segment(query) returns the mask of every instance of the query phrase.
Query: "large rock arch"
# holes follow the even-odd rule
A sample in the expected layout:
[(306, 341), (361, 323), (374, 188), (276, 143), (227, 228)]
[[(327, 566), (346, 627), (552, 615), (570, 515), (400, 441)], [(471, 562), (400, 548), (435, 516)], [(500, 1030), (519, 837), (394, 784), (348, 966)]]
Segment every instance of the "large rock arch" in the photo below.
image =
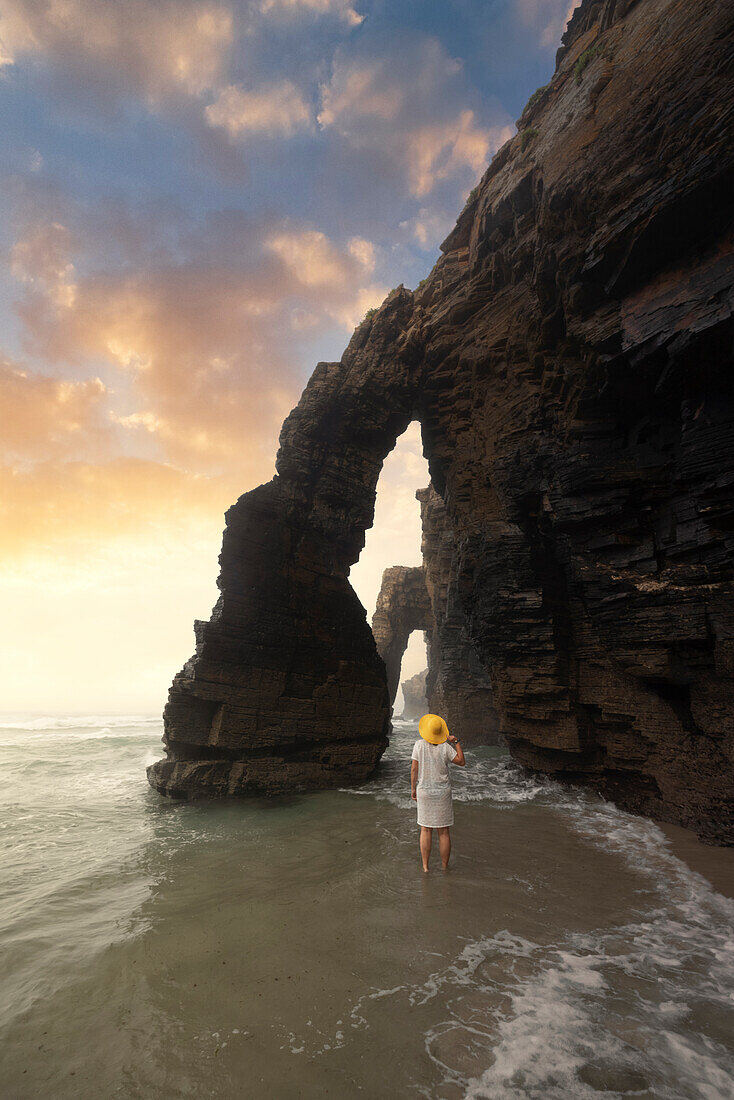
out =
[(209, 623), (196, 625), (197, 653), (175, 679), (165, 713), (166, 760), (150, 768), (150, 782), (168, 793), (221, 793), (334, 783), (367, 775), (385, 745), (390, 709), (384, 666), (347, 575), (372, 520), (375, 486), (383, 458), (412, 418), (419, 418), (432, 481), (444, 505), (451, 553), (450, 581), (471, 645), (490, 680), (502, 732), (513, 755), (524, 764), (601, 790), (628, 807), (695, 827), (709, 836), (734, 842), (734, 273), (730, 203), (734, 174), (727, 58), (734, 29), (731, 6), (696, 0), (584, 0), (569, 23), (553, 79), (524, 109), (517, 134), (498, 152), (461, 214), (433, 270), (414, 295), (400, 288), (357, 330), (340, 364), (321, 364), (283, 430), (275, 480), (246, 495), (228, 512), (221, 558), (220, 598)]
[(371, 772), (387, 744), (390, 710), (384, 665), (379, 656), (363, 608), (348, 581), (348, 573), (363, 548), (365, 530), (372, 525), (376, 484), (385, 457), (414, 416), (417, 403), (419, 358), (412, 328), (413, 295), (402, 287), (391, 294), (374, 319), (366, 320), (356, 331), (340, 363), (319, 364), (296, 407), (283, 424), (274, 479), (245, 495), (227, 512), (218, 579), (220, 596), (209, 621), (195, 623), (196, 652), (173, 681), (164, 715), (167, 758), (149, 768), (149, 781), (161, 792), (179, 796), (235, 794), (329, 785), (361, 779)]

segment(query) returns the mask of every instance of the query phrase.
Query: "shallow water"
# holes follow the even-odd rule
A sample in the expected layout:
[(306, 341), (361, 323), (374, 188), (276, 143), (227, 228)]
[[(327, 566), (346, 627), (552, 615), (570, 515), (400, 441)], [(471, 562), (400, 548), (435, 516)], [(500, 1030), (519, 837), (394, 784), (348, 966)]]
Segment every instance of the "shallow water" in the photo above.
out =
[(734, 905), (676, 857), (658, 826), (623, 813), (594, 797), (525, 778), (498, 750), (469, 751), (466, 772), (456, 771), (453, 869), (421, 874), (408, 778), (414, 727), (399, 727), (377, 778), (357, 790), (322, 792), (274, 802), (191, 805), (163, 801), (146, 786), (144, 766), (159, 756), (160, 721), (142, 716), (4, 720), (0, 726), (3, 775), (0, 827), (6, 851), (0, 874), (4, 993), (0, 1007), (4, 1095), (11, 1097), (353, 1097), (647, 1098), (729, 1100), (734, 1094)]

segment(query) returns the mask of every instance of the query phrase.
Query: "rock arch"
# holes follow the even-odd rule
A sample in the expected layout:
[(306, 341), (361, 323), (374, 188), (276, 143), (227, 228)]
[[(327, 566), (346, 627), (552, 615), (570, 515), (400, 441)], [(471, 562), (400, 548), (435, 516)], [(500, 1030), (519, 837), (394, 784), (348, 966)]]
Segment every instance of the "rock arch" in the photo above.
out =
[(390, 704), (394, 703), (399, 684), (400, 668), (410, 635), (415, 629), (430, 634), (435, 624), (423, 566), (412, 567), (394, 566), (384, 570), (381, 587), (372, 620), (372, 631), (379, 655), (385, 663)]
[(196, 652), (173, 681), (164, 715), (166, 758), (148, 769), (149, 782), (159, 791), (176, 796), (236, 794), (328, 785), (361, 779), (371, 772), (387, 744), (391, 708), (384, 669), (363, 609), (347, 578), (364, 545), (364, 533), (373, 521), (376, 484), (384, 459), (416, 413), (420, 348), (416, 348), (412, 293), (400, 287), (390, 295), (376, 316), (358, 327), (340, 363), (319, 363), (298, 404), (283, 424), (274, 479), (241, 497), (227, 512), (218, 579), (220, 595), (209, 621), (195, 623)]
[(425, 633), (428, 663), (425, 691), (430, 709), (445, 718), (452, 732), (468, 744), (498, 743), (501, 739), (490, 679), (470, 639), (467, 620), (458, 598), (456, 582), (456, 550), (453, 532), (442, 499), (430, 485), (416, 494), (421, 506), (423, 566), (414, 567), (394, 566), (385, 570), (372, 621), (372, 630), (379, 653), (385, 663), (391, 704), (395, 701), (402, 659), (412, 630), (420, 629)]
[[(434, 269), (414, 295), (400, 288), (358, 328), (340, 364), (321, 364), (283, 429), (276, 477), (229, 509), (222, 550), (219, 600), (209, 622), (196, 624), (197, 652), (175, 679), (165, 713), (166, 759), (149, 769), (151, 784), (172, 794), (214, 794), (335, 783), (367, 775), (385, 746), (390, 711), (386, 675), (362, 608), (346, 580), (372, 520), (375, 486), (383, 458), (411, 419), (419, 418), (432, 482), (445, 506), (451, 601), (465, 614), (465, 634), (489, 677), (507, 747), (522, 764), (599, 789), (625, 806), (699, 829), (709, 837), (734, 842), (734, 266), (731, 261), (731, 86), (724, 61), (732, 31), (730, 7), (697, 0), (582, 1), (563, 37), (554, 78), (524, 109), (517, 134), (498, 152), (461, 213)], [(657, 43), (640, 66), (641, 43)]]

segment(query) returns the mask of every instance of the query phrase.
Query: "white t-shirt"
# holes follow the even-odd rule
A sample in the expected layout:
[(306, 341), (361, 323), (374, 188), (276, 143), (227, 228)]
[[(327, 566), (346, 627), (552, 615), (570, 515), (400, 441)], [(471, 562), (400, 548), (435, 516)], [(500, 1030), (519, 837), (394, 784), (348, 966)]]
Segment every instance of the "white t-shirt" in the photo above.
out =
[(419, 765), (417, 786), (425, 789), (436, 788), (444, 788), (450, 785), (449, 765), (458, 754), (456, 749), (447, 741), (437, 745), (432, 744), (421, 738), (415, 742), (412, 753), (412, 759), (418, 761)]

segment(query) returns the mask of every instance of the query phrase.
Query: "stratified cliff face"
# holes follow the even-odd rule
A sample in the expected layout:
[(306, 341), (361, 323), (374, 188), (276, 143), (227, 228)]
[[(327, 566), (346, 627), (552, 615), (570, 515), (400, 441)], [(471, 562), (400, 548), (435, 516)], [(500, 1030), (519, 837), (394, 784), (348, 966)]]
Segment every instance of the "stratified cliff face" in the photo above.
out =
[(628, 807), (692, 826), (709, 836), (733, 841), (734, 671), (734, 395), (732, 391), (732, 82), (729, 68), (734, 17), (731, 6), (694, 0), (585, 0), (570, 24), (552, 81), (525, 110), (518, 134), (498, 153), (443, 248), (443, 256), (415, 296), (400, 289), (357, 331), (340, 364), (321, 365), (283, 429), (277, 479), (242, 498), (228, 514), (221, 564), (221, 598), (210, 623), (197, 626), (197, 654), (175, 680), (166, 712), (167, 759), (149, 771), (153, 786), (172, 793), (208, 793), (334, 782), (367, 773), (384, 746), (389, 706), (385, 675), (361, 608), (346, 579), (372, 517), (375, 485), (383, 458), (412, 417), (419, 417), (433, 484), (444, 504), (450, 588), (492, 692), (502, 731), (515, 758), (532, 767), (599, 788)]
[(671, 0), (587, 3), (574, 18), (555, 76), (520, 119), (521, 132), (498, 155), (444, 247), (445, 254), (415, 302), (426, 354), (420, 413), (433, 482), (444, 498), (455, 536), (457, 585), (476, 649), (489, 671), (503, 731), (514, 757), (532, 767), (595, 786), (629, 807), (693, 826), (708, 835), (734, 840), (732, 809), (734, 734), (732, 543), (734, 524), (734, 409), (732, 390), (732, 85), (728, 71), (734, 14), (730, 6)]
[(426, 713), (429, 712), (429, 708), (426, 695), (426, 683), (427, 669), (406, 680), (401, 684), (404, 700), (404, 707), (401, 718), (406, 721), (416, 721)]
[(432, 609), (432, 628), (427, 637), (428, 667), (426, 690), (431, 712), (443, 716), (450, 731), (466, 745), (497, 744), (502, 740), (488, 671), (480, 659), (470, 637), (467, 618), (458, 596), (457, 549), (454, 534), (441, 498), (430, 485), (416, 494), (421, 506), (422, 535), (425, 581)]

